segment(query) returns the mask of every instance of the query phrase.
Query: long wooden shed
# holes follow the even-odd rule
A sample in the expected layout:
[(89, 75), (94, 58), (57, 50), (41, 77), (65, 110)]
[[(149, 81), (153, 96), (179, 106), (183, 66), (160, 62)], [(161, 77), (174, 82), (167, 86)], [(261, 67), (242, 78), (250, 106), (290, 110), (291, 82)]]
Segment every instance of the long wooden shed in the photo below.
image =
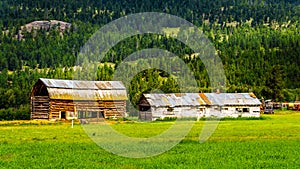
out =
[(160, 94), (154, 93), (152, 94), (144, 94), (139, 101), (139, 119), (144, 120), (151, 120), (162, 119), (166, 117), (193, 117), (197, 118), (206, 117), (248, 117), (260, 117), (260, 107), (261, 103), (256, 97), (253, 93), (178, 93)]
[(206, 112), (206, 108), (209, 103), (206, 98), (201, 97), (201, 94), (197, 93), (175, 93), (163, 94), (156, 93), (152, 94), (144, 94), (139, 101), (138, 106), (139, 104), (139, 119), (144, 120), (151, 120), (162, 119), (166, 117), (194, 117), (198, 118), (202, 117)]
[(81, 119), (88, 119), (116, 117), (126, 117), (126, 106), (127, 94), (124, 85), (119, 81), (94, 81), (72, 80), (48, 79), (40, 78), (33, 87), (31, 94), (31, 119), (44, 119), (53, 120), (78, 118)]

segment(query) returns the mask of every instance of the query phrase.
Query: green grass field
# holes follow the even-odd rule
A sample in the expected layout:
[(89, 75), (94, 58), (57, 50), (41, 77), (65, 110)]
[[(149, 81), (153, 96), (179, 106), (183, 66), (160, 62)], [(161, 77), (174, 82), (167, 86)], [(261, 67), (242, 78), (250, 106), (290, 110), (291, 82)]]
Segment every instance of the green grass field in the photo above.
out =
[[(76, 124), (72, 129), (70, 123), (44, 124), (22, 124), (16, 125), (11, 123), (5, 122), (0, 123), (0, 156), (0, 168), (300, 168), (300, 112), (284, 111), (286, 112), (276, 112), (275, 115), (264, 115), (264, 120), (230, 120), (220, 121), (217, 129), (213, 134), (208, 141), (202, 144), (198, 143), (199, 134), (203, 125), (204, 121), (196, 122), (193, 128), (182, 142), (170, 150), (160, 155), (148, 158), (138, 159), (132, 159), (118, 156), (107, 152), (96, 145), (85, 133), (80, 124)], [(149, 123), (131, 122), (113, 122), (112, 127), (121, 132), (127, 135), (137, 137), (148, 137), (161, 133), (172, 125), (172, 122), (153, 122)]]

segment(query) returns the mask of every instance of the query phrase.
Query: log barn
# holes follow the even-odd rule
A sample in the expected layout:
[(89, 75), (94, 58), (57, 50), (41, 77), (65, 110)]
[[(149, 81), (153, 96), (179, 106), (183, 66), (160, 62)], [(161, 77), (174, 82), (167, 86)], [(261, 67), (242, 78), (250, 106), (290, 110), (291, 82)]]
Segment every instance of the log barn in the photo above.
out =
[(49, 120), (72, 119), (93, 119), (114, 117), (126, 117), (126, 106), (127, 94), (124, 85), (119, 81), (93, 81), (71, 80), (50, 79), (40, 78), (33, 87), (31, 94), (31, 119), (45, 119)]
[(256, 97), (253, 93), (173, 93), (171, 94), (144, 94), (139, 101), (139, 119), (144, 120), (151, 120), (162, 119), (166, 117), (193, 117), (198, 119), (202, 117), (260, 117), (260, 107), (261, 103)]

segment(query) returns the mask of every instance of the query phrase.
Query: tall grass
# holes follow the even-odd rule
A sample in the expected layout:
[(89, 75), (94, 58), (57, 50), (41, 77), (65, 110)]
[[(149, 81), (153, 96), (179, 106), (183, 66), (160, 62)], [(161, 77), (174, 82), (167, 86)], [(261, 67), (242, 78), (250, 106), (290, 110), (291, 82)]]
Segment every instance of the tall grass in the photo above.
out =
[[(140, 159), (133, 159), (121, 157), (110, 153), (98, 147), (85, 133), (81, 126), (77, 123), (72, 129), (70, 124), (61, 123), (56, 125), (48, 125), (0, 126), (0, 168), (300, 168), (300, 113), (292, 112), (275, 113), (275, 115), (267, 115), (261, 120), (227, 119), (220, 122), (216, 130), (207, 142), (201, 144), (197, 141), (205, 121), (200, 121), (196, 122), (192, 129), (182, 142), (170, 150), (160, 155), (148, 158)], [(138, 122), (134, 123), (130, 122), (118, 123), (110, 124), (114, 129), (126, 135), (133, 137), (148, 137), (160, 134), (169, 128), (173, 123), (171, 120), (166, 122), (152, 122), (148, 123)]]

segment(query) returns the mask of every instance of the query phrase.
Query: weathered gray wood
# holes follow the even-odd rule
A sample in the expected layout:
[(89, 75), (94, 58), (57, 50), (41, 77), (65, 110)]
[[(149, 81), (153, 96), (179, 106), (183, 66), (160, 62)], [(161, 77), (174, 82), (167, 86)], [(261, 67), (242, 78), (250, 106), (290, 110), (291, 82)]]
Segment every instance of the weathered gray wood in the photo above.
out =
[[(52, 88), (53, 83), (49, 80), (49, 84), (40, 79), (35, 85), (32, 90), (31, 97), (31, 119), (57, 119), (61, 118), (63, 111), (66, 116), (77, 114), (77, 116), (79, 112), (102, 112), (105, 117), (123, 117), (126, 113), (126, 100), (119, 100), (115, 101), (109, 100), (80, 100), (82, 99), (74, 100), (70, 99), (68, 100), (65, 98), (72, 98), (67, 96), (62, 95), (60, 100), (59, 95), (54, 97), (53, 98), (51, 94), (51, 100), (48, 93), (49, 92), (48, 88)], [(61, 92), (62, 91), (65, 89), (62, 86)], [(65, 90), (70, 90), (66, 87)], [(57, 93), (60, 90), (56, 90)], [(63, 85), (67, 84), (63, 83)], [(84, 90), (86, 89), (81, 89)]]

